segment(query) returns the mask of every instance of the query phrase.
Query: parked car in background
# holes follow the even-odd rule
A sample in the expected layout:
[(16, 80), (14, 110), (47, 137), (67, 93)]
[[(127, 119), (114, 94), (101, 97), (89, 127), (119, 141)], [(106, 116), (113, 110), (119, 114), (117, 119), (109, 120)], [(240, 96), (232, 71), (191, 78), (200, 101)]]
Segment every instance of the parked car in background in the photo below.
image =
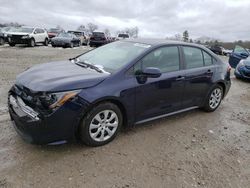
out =
[(0, 45), (4, 45), (5, 43), (5, 39), (4, 34), (1, 29), (0, 27)]
[(117, 40), (120, 40), (130, 38), (128, 34), (121, 34), (123, 33), (117, 35)]
[(51, 43), (52, 47), (68, 47), (72, 48), (76, 46), (81, 46), (81, 42), (80, 38), (75, 35), (71, 33), (59, 33), (61, 34), (57, 34), (59, 35), (51, 39)]
[(94, 46), (100, 46), (108, 43), (107, 37), (106, 37), (104, 32), (98, 31), (94, 31), (91, 36), (90, 39), (89, 44), (91, 47)]
[(232, 68), (236, 68), (236, 67), (241, 60), (244, 59), (248, 58), (250, 53), (249, 52), (249, 51), (242, 47), (238, 45), (236, 45), (232, 53), (230, 54), (229, 59), (229, 63)]
[(83, 45), (88, 45), (89, 41), (89, 37), (85, 35), (85, 32), (81, 31), (74, 31), (71, 30), (67, 32), (70, 33), (71, 33), (75, 35), (79, 38), (80, 38), (82, 46)]
[(222, 49), (223, 55), (227, 56), (231, 56), (230, 55), (232, 52), (232, 50), (226, 49), (224, 48)]
[(123, 126), (130, 126), (198, 108), (211, 112), (216, 110), (228, 92), (231, 84), (230, 79), (230, 67), (214, 54), (202, 46), (189, 43), (157, 40), (136, 39), (138, 40), (125, 40), (113, 42), (82, 54), (69, 60), (37, 65), (18, 75), (15, 84), (9, 91), (8, 100), (9, 113), (18, 133), (28, 142), (40, 144), (69, 140), (75, 137), (79, 138), (86, 144), (92, 146), (101, 146), (113, 140)]
[(48, 35), (46, 30), (42, 28), (34, 27), (22, 27), (11, 30), (12, 31), (8, 33), (8, 38), (9, 44), (10, 46), (14, 46), (17, 44), (26, 44), (30, 46), (30, 47), (34, 47), (37, 43), (41, 43), (45, 45), (46, 47), (48, 44)]
[(10, 33), (13, 29), (14, 31), (15, 27), (2, 27), (4, 28), (0, 28), (0, 33), (1, 37), (0, 42), (0, 46), (2, 44), (3, 46), (4, 43), (8, 43), (8, 33)]
[(216, 45), (213, 46), (212, 47), (211, 45), (210, 50), (216, 54), (221, 55), (223, 55), (223, 47)]
[(64, 31), (64, 30), (56, 28), (50, 28), (48, 31), (49, 42), (52, 38), (56, 37), (59, 33), (65, 32)]
[(239, 78), (244, 79), (245, 79), (250, 81), (250, 57), (246, 58), (248, 59), (244, 59), (240, 60), (240, 61), (236, 67), (235, 70), (234, 75), (235, 73), (236, 78), (241, 79)]

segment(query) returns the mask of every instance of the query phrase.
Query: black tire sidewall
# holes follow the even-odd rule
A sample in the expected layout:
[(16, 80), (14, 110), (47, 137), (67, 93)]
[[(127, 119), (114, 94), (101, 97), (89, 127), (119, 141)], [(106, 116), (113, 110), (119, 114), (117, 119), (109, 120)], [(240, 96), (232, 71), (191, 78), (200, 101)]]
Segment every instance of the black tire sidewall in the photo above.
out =
[[(121, 112), (120, 110), (115, 104), (111, 103), (102, 103), (92, 108), (83, 118), (80, 124), (79, 129), (79, 135), (82, 142), (87, 145), (96, 147), (97, 146), (101, 146), (106, 144), (112, 141), (116, 136), (120, 130), (122, 126), (123, 121), (123, 117)], [(111, 110), (115, 112), (117, 114), (119, 122), (118, 125), (116, 132), (107, 140), (102, 142), (99, 142), (92, 139), (89, 133), (89, 130), (90, 124), (94, 116), (104, 110)]]
[(48, 39), (46, 38), (44, 42), (44, 46), (48, 46)]
[[(217, 84), (217, 85), (214, 86), (210, 91), (206, 99), (204, 107), (204, 110), (208, 112), (212, 112), (216, 110), (220, 105), (224, 95), (224, 92), (222, 86), (221, 86)], [(209, 104), (209, 102), (212, 92), (216, 89), (219, 88), (221, 90), (222, 94), (221, 100), (220, 101), (216, 108), (211, 108)]]
[(35, 45), (35, 40), (32, 38), (30, 41), (30, 42), (29, 46), (32, 47), (36, 46)]

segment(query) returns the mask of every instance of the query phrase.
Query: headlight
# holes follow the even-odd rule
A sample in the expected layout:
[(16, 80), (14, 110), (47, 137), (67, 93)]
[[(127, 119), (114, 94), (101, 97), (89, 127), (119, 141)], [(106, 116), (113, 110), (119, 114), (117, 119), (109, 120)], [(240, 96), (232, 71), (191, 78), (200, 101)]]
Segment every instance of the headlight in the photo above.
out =
[(7, 37), (9, 35), (6, 33), (4, 33), (4, 37)]
[(28, 35), (24, 35), (26, 36), (22, 36), (22, 39), (29, 39), (31, 37)]
[(39, 97), (42, 104), (50, 109), (53, 109), (61, 106), (69, 100), (75, 97), (81, 90), (73, 90), (75, 91), (60, 92), (56, 93), (52, 93), (45, 95)]

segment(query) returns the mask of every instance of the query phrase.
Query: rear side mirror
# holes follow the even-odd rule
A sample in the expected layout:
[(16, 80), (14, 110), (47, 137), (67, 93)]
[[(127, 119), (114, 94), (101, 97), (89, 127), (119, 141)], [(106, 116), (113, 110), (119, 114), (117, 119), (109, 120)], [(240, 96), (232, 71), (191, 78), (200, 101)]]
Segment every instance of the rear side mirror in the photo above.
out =
[(142, 75), (143, 75), (150, 78), (157, 78), (161, 76), (161, 72), (160, 69), (153, 67), (148, 67), (142, 70)]

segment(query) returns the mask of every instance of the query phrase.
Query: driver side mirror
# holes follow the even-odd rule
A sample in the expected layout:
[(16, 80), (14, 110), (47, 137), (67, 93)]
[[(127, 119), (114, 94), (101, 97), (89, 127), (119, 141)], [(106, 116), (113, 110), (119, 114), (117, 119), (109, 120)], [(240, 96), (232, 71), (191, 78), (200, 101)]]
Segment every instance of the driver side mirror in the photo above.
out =
[(159, 68), (151, 67), (146, 67), (148, 68), (143, 69), (141, 73), (143, 75), (149, 78), (157, 78), (161, 76), (161, 72)]

